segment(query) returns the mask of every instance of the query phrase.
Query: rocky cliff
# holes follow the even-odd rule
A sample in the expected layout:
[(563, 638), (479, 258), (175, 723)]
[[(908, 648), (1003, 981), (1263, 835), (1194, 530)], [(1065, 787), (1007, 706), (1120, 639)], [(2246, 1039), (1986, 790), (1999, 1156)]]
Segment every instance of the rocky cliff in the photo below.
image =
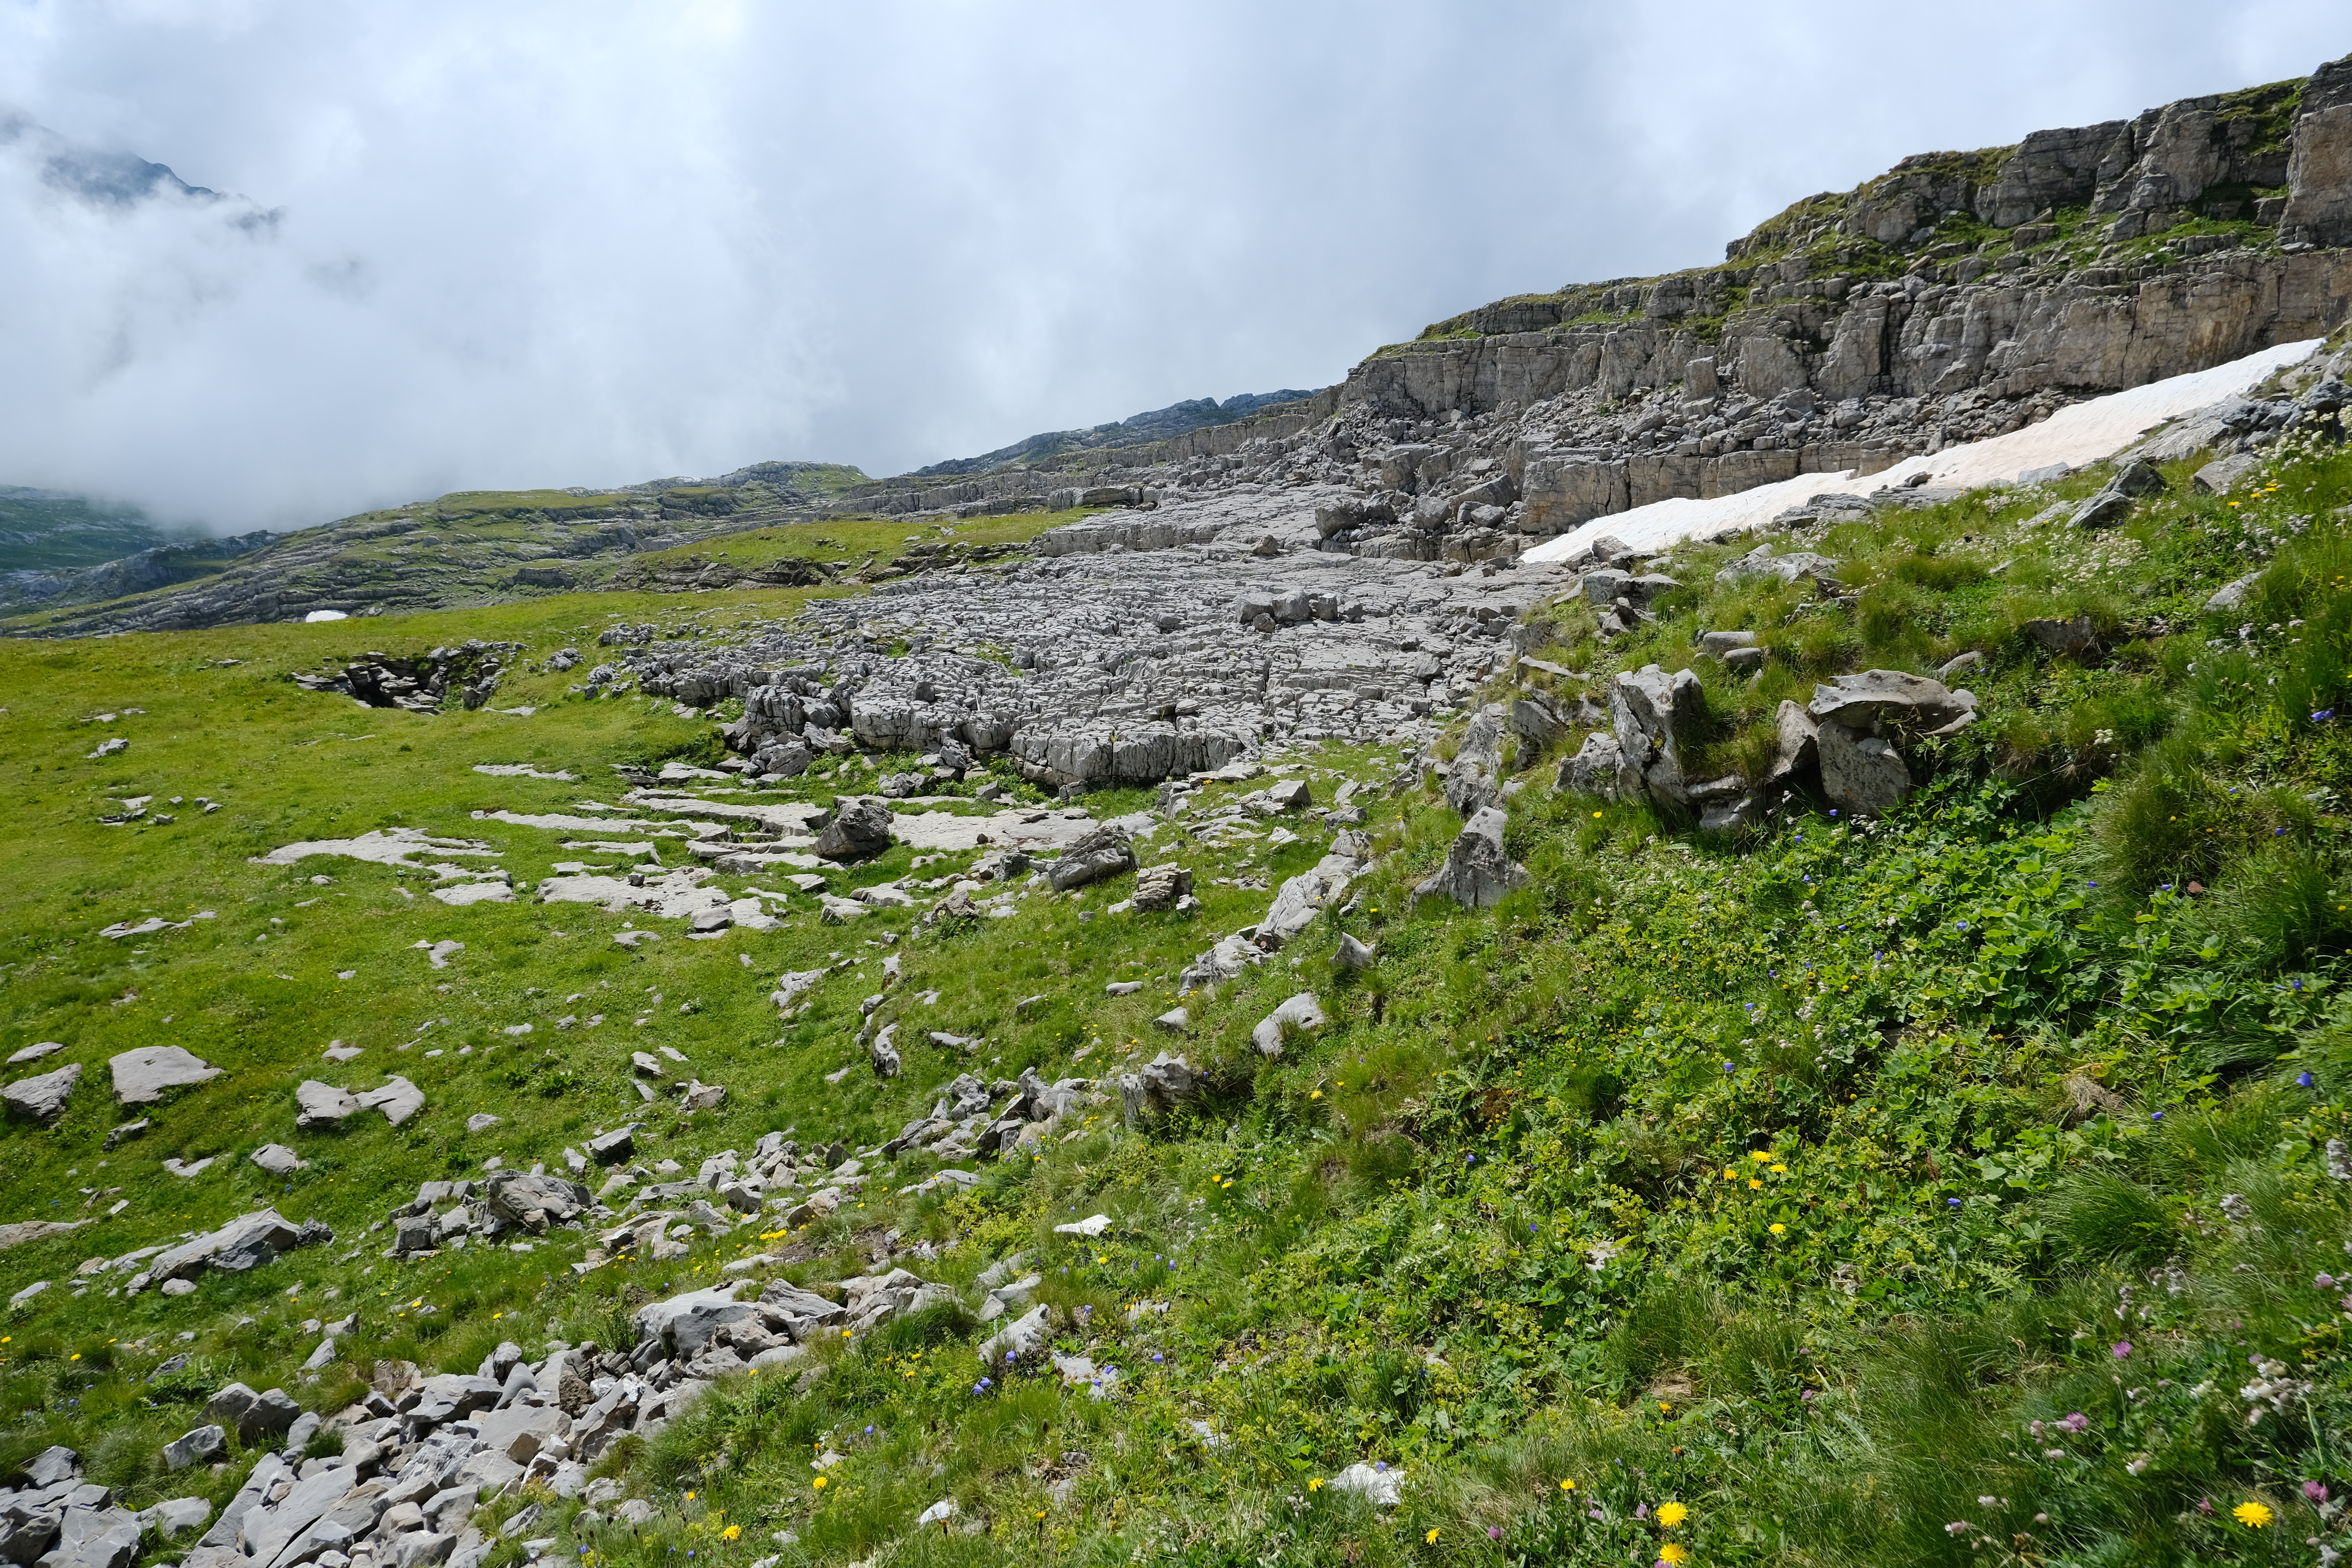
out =
[(1877, 472), (1909, 456), (2021, 428), (2077, 400), (2222, 363), (2271, 345), (2326, 335), (2352, 315), (2352, 56), (2297, 80), (2181, 100), (2121, 121), (2032, 132), (2013, 147), (1916, 154), (1853, 190), (1805, 197), (1729, 245), (1721, 264), (1511, 298), (1469, 311), (1369, 356), (1340, 384), (1293, 401), (1252, 404), (1246, 416), (1121, 444), (1121, 433), (1171, 429), (1190, 404), (1118, 425), (1033, 438), (992, 455), (882, 480), (816, 465), (761, 464), (724, 477), (503, 500), (504, 531), (444, 533), (452, 498), (290, 535), (205, 582), (41, 623), (43, 635), (216, 625), (305, 612), (409, 609), (571, 584), (577, 559), (627, 555), (657, 526), (663, 546), (740, 527), (843, 515), (984, 514), (1077, 505), (1151, 508), (1173, 499), (1265, 486), (1340, 486), (1324, 547), (1387, 560), (1494, 560), (1594, 519), (1674, 497), (1712, 498), (1811, 472)]

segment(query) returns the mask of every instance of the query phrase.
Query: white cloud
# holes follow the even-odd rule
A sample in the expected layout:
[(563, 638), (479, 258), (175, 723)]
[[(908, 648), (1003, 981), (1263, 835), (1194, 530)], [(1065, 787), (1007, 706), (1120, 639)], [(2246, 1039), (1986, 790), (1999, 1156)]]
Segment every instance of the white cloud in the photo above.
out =
[(291, 525), (453, 489), (617, 481), (790, 456), (856, 462), (879, 474), (1188, 397), (1328, 383), (1370, 348), (1497, 295), (1707, 261), (1727, 238), (1792, 198), (1867, 176), (1909, 151), (1985, 144), (2309, 69), (2341, 44), (2337, 15), (2318, 4), (1988, 5), (1967, 14), (1878, 5), (1199, 5), (1178, 12), (929, 3), (833, 7), (558, 4), (328, 8), (279, 0), (98, 5), (37, 0), (0, 14), (0, 100), (82, 147), (162, 162), (222, 201), (163, 194), (128, 205), (81, 199), (47, 181), (26, 138), (0, 150), (0, 480), (106, 491), (224, 528)]

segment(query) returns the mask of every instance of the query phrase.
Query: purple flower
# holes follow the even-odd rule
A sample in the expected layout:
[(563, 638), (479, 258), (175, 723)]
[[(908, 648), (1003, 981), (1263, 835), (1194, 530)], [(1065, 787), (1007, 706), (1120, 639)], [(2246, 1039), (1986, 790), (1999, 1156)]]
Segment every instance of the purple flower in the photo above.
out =
[(2325, 1484), (2316, 1480), (2307, 1480), (2302, 1484), (2301, 1490), (2306, 1500), (2315, 1505), (2326, 1502), (2329, 1497), (2329, 1489)]
[(2079, 1434), (2087, 1429), (2090, 1423), (2088, 1416), (2080, 1412), (2074, 1412), (2061, 1420), (2057, 1425), (2071, 1434)]
[(2314, 1076), (2307, 1070), (2299, 1073), (2295, 1080), (2298, 1087), (2308, 1089), (2314, 1086)]
[(1489, 1526), (1488, 1532), (1490, 1539), (1497, 1541), (1501, 1540), (1504, 1532), (1499, 1526)]
[(1161, 1363), (1163, 1359), (1161, 1352), (1154, 1352), (1151, 1359), (1156, 1363)]
[(2334, 716), (2334, 710), (2322, 710), (2314, 711), (2311, 716), (2313, 721), (2323, 723), (2331, 721)]
[(1646, 1520), (1649, 1516), (1649, 1511), (1645, 1501), (1637, 1504), (1634, 1515), (1635, 1519)]
[(1957, 1196), (1948, 1197), (1948, 1207), (1954, 1209), (1959, 1209), (1962, 1205), (1962, 1200)]
[(2334, 1277), (2325, 1272), (2321, 1272), (2314, 1277), (2314, 1287), (2324, 1289), (2332, 1289), (2337, 1282)]
[(1806, 1389), (1801, 1392), (1800, 1398), (1801, 1403), (1810, 1404), (1815, 1401), (1818, 1396), (1816, 1391)]
[(2115, 1343), (2112, 1352), (2115, 1358), (2119, 1361), (2127, 1359), (2133, 1352), (2134, 1347), (2127, 1340)]
[(2161, 1110), (2151, 1111), (2150, 1115), (2152, 1121), (2162, 1121), (2164, 1113)]

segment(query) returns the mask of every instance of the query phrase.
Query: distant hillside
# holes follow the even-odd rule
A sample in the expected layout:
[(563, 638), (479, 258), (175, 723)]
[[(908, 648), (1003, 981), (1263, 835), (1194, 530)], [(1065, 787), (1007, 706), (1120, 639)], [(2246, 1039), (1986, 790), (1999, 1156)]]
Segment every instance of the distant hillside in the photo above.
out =
[(1309, 398), (1312, 391), (1287, 389), (1265, 394), (1238, 395), (1222, 401), (1207, 398), (1183, 401), (1119, 421), (1082, 429), (1042, 433), (979, 457), (944, 461), (914, 470), (916, 478), (979, 473), (1008, 465), (1048, 462), (1071, 450), (1133, 445), (1169, 438), (1193, 429), (1239, 421), (1272, 405)]
[(68, 493), (24, 487), (0, 486), (0, 572), (89, 567), (192, 536), (186, 530), (167, 531), (154, 525), (138, 507)]

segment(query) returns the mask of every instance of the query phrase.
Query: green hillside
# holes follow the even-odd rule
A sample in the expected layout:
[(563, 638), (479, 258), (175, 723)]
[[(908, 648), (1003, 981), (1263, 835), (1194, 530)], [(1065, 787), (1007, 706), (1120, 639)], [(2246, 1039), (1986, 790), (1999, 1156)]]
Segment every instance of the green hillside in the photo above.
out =
[[(1648, 662), (1697, 671), (1711, 716), (1694, 757), (1756, 777), (1777, 703), (1834, 673), (1981, 655), (1979, 723), (1906, 750), (1921, 792), (1876, 821), (1803, 799), (1738, 839), (1553, 786), (1562, 747), (1515, 757), (1508, 846), (1530, 883), (1485, 912), (1410, 896), (1461, 830), (1434, 773), (1354, 748), (1307, 746), (1272, 757), (1325, 804), (1353, 781), (1377, 863), (1346, 905), (1165, 1026), (1180, 970), (1333, 845), (1314, 818), (1213, 842), (1189, 823), (1269, 781), (1214, 781), (1140, 853), (1192, 870), (1198, 910), (1137, 913), (1128, 877), (968, 920), (887, 906), (839, 925), (776, 871), (719, 879), (782, 894), (780, 925), (690, 941), (683, 923), (528, 898), (539, 879), (618, 852), (507, 819), (620, 805), (628, 768), (719, 760), (709, 715), (573, 690), (614, 623), (720, 636), (840, 588), (551, 595), (483, 609), (0, 647), (0, 819), (26, 853), (0, 899), (0, 1047), (66, 1047), (11, 1074), (85, 1068), (56, 1124), (10, 1123), (7, 1221), (88, 1221), (2, 1253), (0, 1335), (0, 1468), (63, 1443), (128, 1506), (235, 1493), (249, 1460), (167, 1473), (160, 1453), (232, 1379), (335, 1416), (393, 1362), (469, 1373), (500, 1343), (631, 1346), (636, 1308), (730, 1275), (832, 1290), (885, 1248), (956, 1297), (722, 1383), (652, 1438), (621, 1438), (591, 1468), (647, 1513), (531, 1489), (480, 1505), (483, 1531), (541, 1501), (486, 1561), (521, 1563), (526, 1535), (585, 1563), (2311, 1563), (2343, 1548), (2352, 1052), (2345, 1009), (2352, 682), (2352, 457), (2287, 443), (2257, 485), (2207, 497), (2179, 468), (2114, 531), (2044, 521), (2050, 493), (1997, 491), (1805, 531), (1783, 544), (1835, 558), (1843, 594), (1714, 574), (1753, 542), (1677, 548), (1655, 623), (1604, 644), (1581, 601), (1535, 609), (1552, 629), (1529, 679), (1564, 700)], [(866, 1150), (888, 1141), (960, 1075), (1110, 1080), (1168, 1048), (1190, 1057), (1203, 1089), (1169, 1119), (1129, 1128), (1115, 1091), (961, 1184), (917, 1152), (880, 1157), (836, 1210), (696, 1231), (661, 1262), (574, 1231), (394, 1258), (382, 1221), (422, 1184), (543, 1163), (629, 1121), (645, 1165), (751, 1151), (764, 1132)], [(493, 700), (476, 711), (366, 709), (286, 677), (472, 639), (523, 645)], [(336, 1238), (168, 1296), (103, 1265), (268, 1205)], [(1018, 1252), (1066, 1366), (982, 1364), (981, 1274)], [(226, 1070), (137, 1113), (108, 1097), (110, 1057), (169, 1043)], [(415, 1119), (296, 1127), (299, 1081), (371, 1087), (395, 1072), (425, 1094)], [(894, 847), (823, 876), (829, 896), (901, 880), (932, 901), (982, 853)], [(457, 839), (489, 847), (524, 897), (451, 908), (424, 868)], [(282, 846), (398, 828), (444, 839), (409, 869), (337, 857), (259, 864)], [(915, 761), (883, 757), (709, 800), (826, 806)], [(877, 993), (901, 1021), (902, 1076), (877, 1079), (857, 1033)], [(1302, 990), (1330, 1022), (1262, 1056), (1252, 1028)], [(1753, 630), (1767, 659), (1751, 680), (1692, 650), (1702, 629)], [(940, 813), (979, 812), (984, 779), (1041, 812), (1050, 803), (1005, 765), (941, 790)], [(724, 1103), (692, 1112), (630, 1064), (660, 1049)], [(2029, 623), (2086, 616), (2096, 636), (2079, 656), (2046, 653)], [(888, 554), (879, 525), (839, 525), (806, 550)], [(1393, 1507), (1337, 1484), (1357, 1464), (1402, 1475)], [(2215, 588), (2259, 569), (2242, 610), (2205, 613)], [(1082, 799), (1097, 819), (1150, 808), (1132, 790)], [(269, 1177), (248, 1156), (285, 1143), (307, 1168)], [(959, 531), (991, 543), (1057, 519), (1022, 518)], [(803, 548), (782, 535), (730, 545), (762, 561)], [(1343, 931), (1375, 950), (1369, 969), (1333, 963)], [(779, 1015), (778, 976), (826, 972)], [(307, 1373), (325, 1321), (356, 1320)], [(142, 1563), (188, 1552), (150, 1532)]]

